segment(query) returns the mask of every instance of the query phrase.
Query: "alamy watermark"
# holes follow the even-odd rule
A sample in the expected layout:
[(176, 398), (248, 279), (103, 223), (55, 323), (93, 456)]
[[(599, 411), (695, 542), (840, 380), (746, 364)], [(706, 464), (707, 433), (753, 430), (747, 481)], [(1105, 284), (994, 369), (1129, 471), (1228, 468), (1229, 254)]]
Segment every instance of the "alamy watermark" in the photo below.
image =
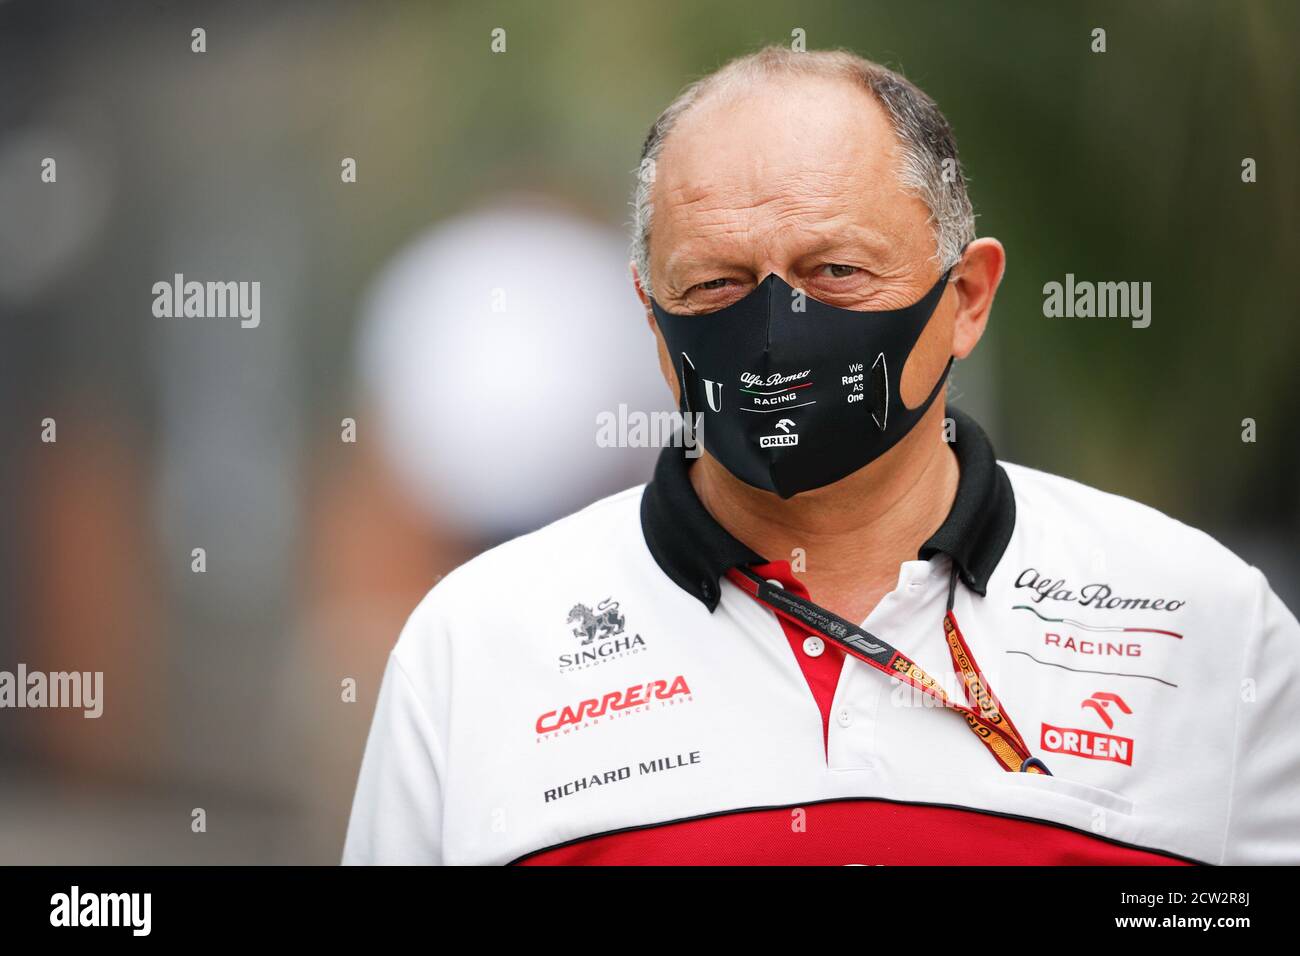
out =
[(676, 447), (684, 448), (686, 458), (698, 458), (702, 452), (701, 438), (703, 427), (702, 413), (687, 413), (663, 411), (645, 411), (629, 409), (626, 404), (620, 403), (616, 411), (600, 411), (596, 417), (596, 445), (603, 448)]
[(160, 318), (239, 318), (242, 328), (257, 328), (260, 324), (260, 281), (186, 281), (183, 274), (177, 272), (171, 282), (159, 281), (151, 286), (154, 297), (152, 309), (153, 315)]
[(72, 885), (69, 891), (57, 893), (51, 896), (50, 926), (58, 928), (99, 927), (112, 927), (129, 928), (134, 936), (148, 936), (151, 931), (151, 912), (152, 894), (148, 892), (83, 892), (78, 885)]
[(29, 709), (81, 709), (86, 720), (99, 718), (103, 711), (103, 672), (48, 672), (29, 670), (25, 663), (18, 663), (16, 671), (0, 670), (0, 708)]
[(1044, 317), (1092, 318), (1129, 318), (1133, 328), (1147, 328), (1151, 323), (1151, 282), (1096, 282), (1085, 280), (1077, 281), (1072, 273), (1067, 273), (1064, 283), (1052, 280), (1043, 286), (1043, 313)]

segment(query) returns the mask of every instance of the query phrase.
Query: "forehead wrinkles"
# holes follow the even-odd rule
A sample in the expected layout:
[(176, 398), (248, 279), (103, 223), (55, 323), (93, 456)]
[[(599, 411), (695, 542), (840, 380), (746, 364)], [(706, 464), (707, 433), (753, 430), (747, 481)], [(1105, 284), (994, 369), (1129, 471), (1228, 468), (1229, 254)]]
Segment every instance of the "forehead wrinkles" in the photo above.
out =
[(656, 202), (673, 195), (689, 201), (696, 198), (691, 187), (707, 192), (721, 187), (744, 187), (756, 204), (778, 196), (803, 184), (808, 189), (850, 186), (855, 181), (886, 181), (897, 186), (898, 141), (882, 110), (868, 94), (848, 91), (854, 95), (829, 114), (807, 116), (807, 109), (818, 104), (796, 102), (792, 97), (768, 114), (755, 109), (757, 96), (739, 102), (733, 110), (706, 102), (684, 116), (669, 137), (658, 160), (654, 191)]
[[(830, 209), (843, 209), (844, 199), (861, 194), (864, 189), (876, 190), (882, 179), (870, 165), (846, 160), (827, 162), (799, 157), (774, 161), (769, 157), (755, 155), (745, 162), (733, 164), (720, 162), (683, 164), (678, 174), (670, 175), (656, 182), (655, 201), (665, 209), (690, 213), (729, 206), (742, 210), (780, 210), (799, 205), (824, 206)], [(886, 179), (892, 185), (892, 175)]]
[[(820, 250), (854, 245), (878, 257), (897, 245), (895, 233), (906, 224), (901, 215), (914, 213), (919, 226), (925, 222), (918, 200), (909, 200), (919, 208), (911, 211), (886, 200), (874, 202), (867, 197), (877, 189), (865, 171), (818, 172), (787, 176), (757, 177), (753, 182), (703, 181), (661, 182), (661, 214), (656, 229), (662, 241), (650, 249), (664, 290), (677, 290), (678, 281), (690, 284), (696, 272), (714, 267), (757, 268)], [(897, 188), (890, 178), (883, 188)]]
[(782, 246), (809, 249), (852, 240), (869, 241), (874, 231), (859, 226), (833, 193), (810, 192), (807, 196), (773, 190), (735, 202), (733, 196), (703, 187), (693, 186), (682, 190), (666, 191), (665, 199), (671, 211), (661, 223), (665, 239), (663, 265), (669, 274), (689, 262), (717, 264), (722, 260), (741, 265), (775, 256)]
[(683, 116), (665, 144), (653, 188), (654, 222), (665, 243), (658, 250), (665, 264), (677, 258), (674, 249), (664, 247), (711, 237), (718, 239), (745, 236), (756, 243), (766, 237), (749, 233), (804, 229), (813, 237), (825, 238), (825, 226), (853, 224), (874, 202), (883, 206), (903, 190), (897, 174), (898, 144), (887, 115), (871, 94), (845, 83), (823, 81), (779, 90), (779, 96), (764, 98), (751, 88), (743, 95), (707, 98)]

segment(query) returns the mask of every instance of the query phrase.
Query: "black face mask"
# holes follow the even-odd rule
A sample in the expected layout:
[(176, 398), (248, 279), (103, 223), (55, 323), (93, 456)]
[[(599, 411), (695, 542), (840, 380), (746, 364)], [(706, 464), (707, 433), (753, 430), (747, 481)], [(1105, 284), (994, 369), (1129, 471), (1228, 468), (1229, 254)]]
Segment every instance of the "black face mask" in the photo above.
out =
[(784, 498), (835, 482), (880, 457), (911, 431), (932, 404), (947, 378), (952, 359), (922, 405), (908, 410), (898, 395), (903, 367), (937, 306), (949, 279), (947, 272), (921, 300), (899, 311), (861, 312), (834, 307), (797, 292), (775, 274), (768, 275), (747, 297), (710, 314), (680, 315), (667, 312), (652, 300), (652, 307), (679, 378), (682, 410), (689, 423), (701, 422), (704, 448), (738, 479)]

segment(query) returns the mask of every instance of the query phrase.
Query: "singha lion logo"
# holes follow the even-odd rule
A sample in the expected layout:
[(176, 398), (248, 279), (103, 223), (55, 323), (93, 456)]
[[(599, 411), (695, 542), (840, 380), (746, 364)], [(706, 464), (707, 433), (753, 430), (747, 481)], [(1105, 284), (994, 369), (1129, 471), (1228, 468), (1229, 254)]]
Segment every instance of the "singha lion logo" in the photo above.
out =
[(622, 634), (624, 630), (625, 618), (619, 611), (619, 603), (608, 598), (598, 604), (596, 611), (579, 602), (569, 612), (567, 624), (579, 623), (572, 631), (582, 645), (590, 644), (599, 639), (604, 639)]

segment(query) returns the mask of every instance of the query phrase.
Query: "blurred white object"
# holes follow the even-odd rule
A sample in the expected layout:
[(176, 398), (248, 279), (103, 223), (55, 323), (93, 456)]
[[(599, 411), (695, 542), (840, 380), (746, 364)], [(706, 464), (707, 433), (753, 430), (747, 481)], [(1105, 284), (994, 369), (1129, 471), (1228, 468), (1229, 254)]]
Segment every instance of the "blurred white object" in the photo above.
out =
[[(654, 340), (629, 279), (626, 241), (619, 233), (549, 204), (517, 198), (439, 224), (399, 253), (382, 273), (368, 295), (362, 319), (359, 357), (367, 407), (379, 410), (378, 437), (400, 483), (431, 519), (479, 539), (498, 540), (535, 528), (618, 489), (648, 480), (656, 450), (597, 447), (597, 416), (626, 404), (629, 410), (652, 412), (671, 408), (671, 394), (659, 374)], [(359, 441), (366, 441), (367, 422), (359, 422)]]

